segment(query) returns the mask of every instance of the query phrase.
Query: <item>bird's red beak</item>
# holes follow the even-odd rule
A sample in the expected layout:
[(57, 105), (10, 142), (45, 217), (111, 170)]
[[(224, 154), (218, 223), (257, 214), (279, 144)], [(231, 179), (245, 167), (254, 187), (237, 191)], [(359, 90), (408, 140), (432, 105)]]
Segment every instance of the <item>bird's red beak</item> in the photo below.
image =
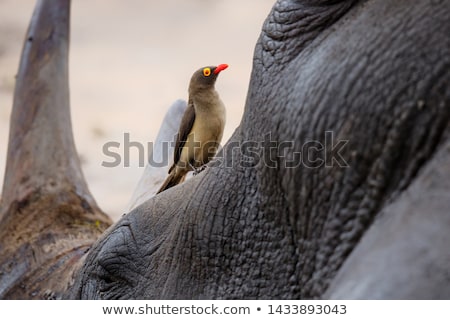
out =
[(222, 71), (228, 68), (228, 64), (221, 64), (217, 66), (213, 73), (215, 74), (219, 74)]

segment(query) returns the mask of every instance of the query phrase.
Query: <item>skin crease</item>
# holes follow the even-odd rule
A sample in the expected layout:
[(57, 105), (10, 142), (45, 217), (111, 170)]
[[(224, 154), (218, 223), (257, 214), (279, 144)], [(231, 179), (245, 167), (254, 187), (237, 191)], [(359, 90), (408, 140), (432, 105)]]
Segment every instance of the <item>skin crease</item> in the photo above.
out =
[[(450, 162), (448, 147), (449, 135), (449, 6), (443, 2), (439, 5), (429, 1), (370, 0), (366, 1), (282, 1), (277, 2), (266, 21), (256, 46), (252, 75), (242, 122), (224, 148), (224, 158), (197, 177), (148, 201), (128, 214), (98, 240), (88, 254), (68, 297), (87, 299), (145, 298), (170, 299), (212, 298), (305, 299), (329, 297), (356, 298), (371, 296), (407, 299), (418, 296), (428, 298), (441, 297), (450, 298), (449, 281), (443, 273), (450, 265), (443, 246), (433, 247), (434, 242), (417, 243), (407, 240), (411, 233), (426, 240), (431, 234), (438, 234), (440, 243), (448, 243), (448, 226), (445, 185), (435, 179), (450, 180), (450, 170), (441, 164)], [(283, 157), (271, 157), (268, 152), (274, 145), (260, 142), (259, 156), (249, 159), (238, 152), (225, 152), (230, 148), (246, 141), (263, 142), (269, 134), (272, 141), (293, 141), (279, 155), (298, 155), (307, 141), (316, 141), (325, 146), (326, 165), (287, 167)], [(438, 198), (438, 204), (429, 203), (425, 207), (411, 206), (425, 190)], [(345, 280), (354, 270), (361, 279), (369, 279), (369, 285), (348, 287)], [(411, 224), (396, 223), (403, 227), (392, 230), (388, 221), (402, 216), (411, 218)], [(410, 262), (419, 259), (421, 250), (429, 252), (426, 262), (410, 269)], [(426, 218), (425, 209), (434, 217), (427, 228), (413, 229)], [(376, 248), (385, 264), (380, 266), (379, 259), (370, 260), (372, 252), (366, 248)], [(395, 274), (403, 274), (404, 280), (392, 285)], [(393, 242), (379, 244), (377, 238), (391, 237)], [(345, 163), (330, 160), (338, 151)], [(340, 149), (333, 149), (341, 140), (348, 142)], [(429, 267), (436, 271), (431, 275), (424, 276)], [(333, 141), (327, 139), (326, 132), (333, 132)], [(381, 271), (387, 269), (389, 274), (386, 278)]]

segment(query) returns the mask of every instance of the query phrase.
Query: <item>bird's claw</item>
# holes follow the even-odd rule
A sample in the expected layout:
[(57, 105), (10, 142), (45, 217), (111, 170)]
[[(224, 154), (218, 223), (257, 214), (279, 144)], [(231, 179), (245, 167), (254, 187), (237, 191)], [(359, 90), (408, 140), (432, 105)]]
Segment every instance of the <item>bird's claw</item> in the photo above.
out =
[(194, 168), (193, 176), (194, 175), (195, 176), (197, 175), (206, 169), (207, 165), (203, 165), (203, 166), (196, 168)]

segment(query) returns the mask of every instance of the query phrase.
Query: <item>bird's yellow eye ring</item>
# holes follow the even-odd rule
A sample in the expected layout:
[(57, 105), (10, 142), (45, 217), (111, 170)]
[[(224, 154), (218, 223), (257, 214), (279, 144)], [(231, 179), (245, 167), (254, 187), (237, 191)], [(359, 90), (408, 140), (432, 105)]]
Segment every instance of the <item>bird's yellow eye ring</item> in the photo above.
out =
[(209, 77), (211, 74), (211, 69), (209, 68), (204, 68), (203, 70), (203, 74), (205, 77)]

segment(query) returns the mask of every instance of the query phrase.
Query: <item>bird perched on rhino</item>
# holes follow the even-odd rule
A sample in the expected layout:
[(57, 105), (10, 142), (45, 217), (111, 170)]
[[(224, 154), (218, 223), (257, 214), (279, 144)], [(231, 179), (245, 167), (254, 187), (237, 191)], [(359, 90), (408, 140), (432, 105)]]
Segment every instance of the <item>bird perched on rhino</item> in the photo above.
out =
[(219, 64), (221, 65), (205, 67), (198, 70), (192, 75), (189, 86), (189, 94), (188, 105), (182, 118), (176, 140), (174, 152), (174, 162), (169, 171), (169, 175), (164, 182), (157, 193), (164, 191), (184, 181), (186, 174), (190, 171), (196, 171), (208, 162), (216, 153), (222, 138), (226, 118), (224, 105), (215, 89), (215, 83), (219, 74), (229, 66), (226, 64)]

